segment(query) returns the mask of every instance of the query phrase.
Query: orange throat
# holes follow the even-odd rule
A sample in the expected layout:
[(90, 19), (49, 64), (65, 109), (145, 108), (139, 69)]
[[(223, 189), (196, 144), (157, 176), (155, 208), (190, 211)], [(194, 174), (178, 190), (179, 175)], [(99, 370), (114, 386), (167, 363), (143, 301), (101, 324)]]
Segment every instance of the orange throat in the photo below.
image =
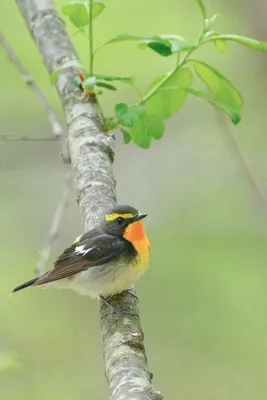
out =
[(132, 243), (132, 244), (135, 248), (137, 252), (139, 260), (137, 263), (137, 268), (145, 269), (148, 267), (150, 252), (150, 244), (148, 238), (147, 238), (145, 233), (143, 224), (140, 220), (131, 224), (129, 224), (124, 233), (123, 236), (125, 239)]

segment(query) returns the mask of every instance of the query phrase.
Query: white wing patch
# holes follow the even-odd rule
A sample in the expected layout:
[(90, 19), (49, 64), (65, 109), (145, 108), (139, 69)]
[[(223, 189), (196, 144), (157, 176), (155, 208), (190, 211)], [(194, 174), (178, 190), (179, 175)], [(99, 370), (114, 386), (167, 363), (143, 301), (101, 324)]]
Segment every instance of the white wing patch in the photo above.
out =
[(82, 246), (76, 246), (75, 251), (78, 254), (82, 254), (84, 256), (89, 252), (92, 250), (93, 250), (93, 248), (85, 249), (85, 245), (80, 245)]

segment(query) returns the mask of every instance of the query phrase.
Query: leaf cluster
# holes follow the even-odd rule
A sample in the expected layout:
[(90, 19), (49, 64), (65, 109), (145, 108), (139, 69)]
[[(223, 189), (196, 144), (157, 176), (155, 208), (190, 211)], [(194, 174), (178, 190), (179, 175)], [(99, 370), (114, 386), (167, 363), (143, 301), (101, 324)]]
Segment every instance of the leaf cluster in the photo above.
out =
[[(193, 43), (188, 42), (185, 38), (175, 34), (151, 35), (144, 35), (120, 34), (108, 40), (98, 48), (93, 49), (93, 22), (105, 9), (105, 4), (91, 0), (85, 1), (75, 0), (69, 2), (62, 7), (62, 11), (79, 31), (89, 37), (90, 65), (88, 70), (76, 60), (69, 61), (53, 72), (51, 76), (51, 83), (55, 83), (60, 70), (72, 67), (83, 72), (84, 80), (79, 79), (80, 73), (75, 79), (76, 85), (84, 90), (93, 90), (98, 95), (103, 94), (102, 89), (116, 91), (118, 82), (132, 86), (138, 96), (138, 101), (134, 104), (119, 103), (114, 105), (114, 116), (106, 118), (107, 129), (121, 128), (126, 145), (131, 141), (141, 148), (146, 149), (150, 147), (152, 140), (162, 138), (165, 128), (165, 121), (172, 117), (183, 105), (188, 95), (193, 95), (207, 102), (216, 108), (226, 113), (234, 124), (238, 124), (241, 119), (241, 111), (243, 103), (242, 97), (238, 90), (228, 78), (223, 75), (218, 69), (207, 63), (192, 57), (193, 53), (202, 46), (212, 42), (219, 53), (225, 53), (227, 41), (233, 42), (255, 50), (267, 51), (267, 44), (250, 38), (231, 34), (221, 34), (214, 30), (214, 24), (219, 14), (216, 14), (209, 19), (203, 0), (195, 0), (200, 9), (202, 15), (200, 34)], [(143, 94), (136, 85), (134, 76), (126, 77), (96, 74), (93, 67), (94, 58), (99, 51), (107, 46), (119, 42), (136, 42), (139, 49), (147, 49), (156, 53), (161, 57), (174, 57), (174, 67), (160, 76), (156, 76)], [(193, 85), (194, 77), (198, 78), (204, 83), (206, 90), (202, 91), (196, 89)]]

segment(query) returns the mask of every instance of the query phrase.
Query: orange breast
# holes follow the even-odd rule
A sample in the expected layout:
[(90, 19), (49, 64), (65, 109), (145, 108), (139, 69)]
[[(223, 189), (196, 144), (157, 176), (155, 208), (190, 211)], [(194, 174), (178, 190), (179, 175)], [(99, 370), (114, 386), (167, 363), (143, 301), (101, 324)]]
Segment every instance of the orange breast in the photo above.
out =
[(128, 226), (125, 231), (123, 237), (127, 240), (131, 242), (135, 248), (137, 252), (139, 257), (139, 261), (137, 264), (137, 268), (145, 269), (148, 267), (150, 255), (150, 244), (148, 239), (145, 234), (143, 224), (140, 220), (129, 225)]

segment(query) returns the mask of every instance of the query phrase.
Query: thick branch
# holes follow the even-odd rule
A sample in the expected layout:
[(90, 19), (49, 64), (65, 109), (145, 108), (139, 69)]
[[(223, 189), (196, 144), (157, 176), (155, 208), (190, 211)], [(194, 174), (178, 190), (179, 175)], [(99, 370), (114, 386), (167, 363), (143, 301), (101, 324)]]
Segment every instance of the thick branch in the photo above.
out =
[[(115, 191), (115, 182), (112, 169), (113, 153), (111, 146), (115, 143), (113, 136), (106, 134), (101, 111), (96, 101), (84, 102), (80, 100), (74, 95), (77, 90), (73, 84), (74, 74), (72, 69), (60, 71), (57, 84), (57, 88), (65, 113), (68, 126), (68, 139), (70, 155), (73, 169), (78, 202), (86, 232), (99, 222), (99, 216), (108, 208), (114, 205), (116, 200)], [(122, 294), (113, 300), (114, 304), (118, 304), (120, 309), (130, 309), (131, 315), (113, 315), (102, 318), (102, 334), (104, 358), (111, 400), (137, 400), (157, 400), (162, 399), (161, 395), (151, 384), (151, 376), (148, 370), (143, 341), (143, 336), (139, 320), (139, 312), (136, 298), (129, 294)], [(17, 0), (18, 5), (49, 73), (69, 59), (77, 58), (76, 53), (66, 34), (64, 25), (55, 12), (50, 0)], [(102, 317), (106, 311), (106, 306), (101, 303), (100, 312)]]

